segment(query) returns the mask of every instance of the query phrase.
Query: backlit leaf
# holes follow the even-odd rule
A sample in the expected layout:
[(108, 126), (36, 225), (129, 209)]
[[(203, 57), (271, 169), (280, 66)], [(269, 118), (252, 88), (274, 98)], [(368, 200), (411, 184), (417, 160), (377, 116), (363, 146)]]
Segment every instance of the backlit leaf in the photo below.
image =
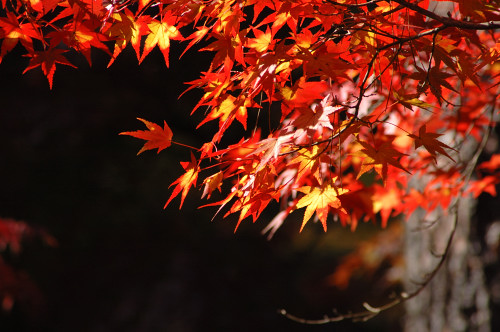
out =
[(193, 154), (191, 153), (191, 162), (181, 162), (181, 166), (182, 166), (186, 172), (170, 185), (171, 186), (177, 184), (174, 189), (170, 197), (166, 203), (164, 207), (165, 209), (173, 199), (182, 191), (181, 197), (181, 201), (179, 209), (182, 208), (183, 203), (187, 194), (192, 186), (196, 186), (196, 182), (198, 177), (199, 169), (197, 162)]
[(158, 149), (157, 153), (170, 146), (173, 134), (171, 130), (164, 120), (164, 128), (162, 129), (159, 125), (140, 118), (137, 119), (141, 121), (147, 126), (148, 130), (142, 130), (131, 132), (123, 132), (119, 135), (127, 135), (141, 139), (142, 139), (147, 141), (137, 154), (139, 154), (145, 151), (157, 148)]
[(327, 217), (329, 213), (329, 209), (333, 208), (343, 213), (348, 213), (341, 207), (341, 201), (337, 197), (349, 191), (347, 189), (337, 188), (329, 184), (319, 188), (315, 187), (306, 186), (296, 189), (305, 194), (297, 203), (296, 207), (298, 209), (306, 207), (306, 209), (300, 231), (301, 231), (315, 212), (321, 222), (325, 232), (327, 229)]
[(452, 148), (436, 139), (442, 134), (430, 133), (432, 132), (426, 132), (426, 126), (425, 124), (420, 127), (418, 136), (413, 134), (407, 135), (415, 140), (415, 149), (423, 145), (430, 154), (435, 161), (438, 153), (444, 155), (452, 160), (454, 159), (443, 149), (445, 148), (454, 150)]
[(30, 62), (28, 66), (23, 73), (40, 66), (44, 74), (47, 78), (51, 89), (53, 84), (53, 79), (56, 68), (56, 64), (61, 64), (72, 67), (77, 68), (73, 64), (68, 61), (63, 55), (66, 51), (61, 49), (51, 48), (46, 51), (35, 51), (33, 54), (29, 55), (31, 57)]
[(151, 32), (147, 37), (145, 43), (143, 51), (140, 61), (141, 63), (156, 45), (158, 45), (164, 57), (165, 62), (168, 68), (169, 64), (169, 59), (170, 39), (179, 40), (183, 39), (182, 35), (173, 24), (172, 20), (167, 19), (163, 21), (154, 20), (147, 25)]

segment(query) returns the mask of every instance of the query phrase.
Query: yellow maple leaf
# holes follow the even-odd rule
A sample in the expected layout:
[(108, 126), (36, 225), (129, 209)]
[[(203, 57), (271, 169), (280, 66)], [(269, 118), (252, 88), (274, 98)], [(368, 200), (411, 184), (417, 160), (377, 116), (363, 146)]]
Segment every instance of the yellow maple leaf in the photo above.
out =
[(351, 41), (351, 45), (353, 46), (364, 45), (367, 49), (371, 50), (376, 48), (377, 46), (377, 42), (375, 33), (371, 31), (359, 30), (353, 34)]
[(319, 166), (321, 151), (319, 145), (315, 145), (310, 148), (304, 148), (298, 151), (297, 154), (287, 165), (288, 166), (298, 163), (296, 181), (299, 182), (302, 177), (312, 174), (316, 178), (321, 185), (322, 179), (319, 173)]
[(212, 192), (216, 189), (220, 190), (223, 178), (223, 173), (224, 172), (220, 171), (219, 172), (208, 177), (203, 182), (205, 185), (202, 196), (203, 199), (206, 195), (208, 199), (209, 198), (210, 198)]
[(145, 43), (142, 56), (139, 62), (142, 62), (155, 46), (158, 45), (164, 57), (167, 67), (169, 67), (169, 57), (170, 39), (178, 40), (182, 40), (183, 38), (181, 34), (173, 24), (175, 22), (169, 22), (167, 18), (165, 21), (160, 21), (154, 20), (147, 25), (151, 32), (147, 37)]
[[(298, 189), (297, 190), (305, 194), (296, 204), (297, 209), (305, 207), (306, 208), (300, 232), (315, 212), (323, 226), (324, 231), (328, 230), (326, 222), (330, 206), (344, 213), (347, 213), (345, 209), (341, 206), (341, 202), (338, 197), (339, 196), (349, 191), (348, 189), (337, 188), (329, 184), (323, 187), (315, 187), (305, 186)], [(333, 182), (336, 179), (332, 179)]]
[(253, 38), (249, 39), (248, 43), (248, 47), (256, 50), (257, 52), (262, 53), (266, 51), (269, 47), (272, 42), (272, 37), (271, 32), (268, 27), (268, 29), (264, 32), (257, 29), (253, 30), (256, 37), (257, 38)]

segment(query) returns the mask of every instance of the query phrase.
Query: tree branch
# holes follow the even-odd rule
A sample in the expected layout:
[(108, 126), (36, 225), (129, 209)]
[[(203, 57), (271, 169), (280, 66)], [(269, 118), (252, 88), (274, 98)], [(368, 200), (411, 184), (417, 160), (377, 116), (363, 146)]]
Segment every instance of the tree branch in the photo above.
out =
[[(380, 313), (392, 308), (417, 296), (424, 290), (437, 274), (447, 259), (449, 254), (458, 223), (459, 204), (462, 197), (466, 190), (466, 184), (461, 188), (461, 194), (456, 197), (451, 205), (450, 209), (454, 215), (453, 224), (443, 253), (439, 255), (439, 261), (432, 270), (426, 276), (425, 280), (419, 284), (419, 287), (411, 293), (402, 292), (398, 294), (395, 299), (381, 306), (374, 307), (364, 301), (363, 307), (367, 310), (353, 313), (341, 314), (334, 316), (325, 315), (322, 319), (307, 319), (299, 317), (289, 313), (284, 309), (279, 310), (279, 313), (289, 319), (299, 323), (313, 325), (319, 325), (346, 320), (361, 321), (366, 321), (376, 316)], [(481, 153), (483, 151), (487, 141), (493, 129), (492, 126), (488, 126), (485, 134), (480, 144), (476, 150), (473, 156), (467, 163), (467, 167), (463, 175), (464, 183), (468, 183), (470, 180)], [(491, 118), (492, 120), (495, 112), (495, 102), (491, 101)]]
[(402, 292), (398, 294), (395, 299), (381, 306), (375, 307), (372, 306), (366, 302), (363, 303), (363, 307), (367, 310), (353, 313), (339, 314), (333, 317), (326, 315), (321, 319), (305, 319), (288, 313), (285, 309), (282, 309), (278, 312), (289, 319), (300, 323), (312, 325), (319, 325), (346, 320), (361, 321), (366, 321), (376, 316), (380, 313), (392, 308), (419, 295), (433, 279), (443, 265), (450, 251), (458, 221), (458, 205), (460, 200), (456, 199), (453, 205), (454, 215), (453, 226), (447, 241), (444, 253), (443, 253), (435, 267), (428, 273), (426, 278), (415, 291), (410, 293)]
[(447, 17), (440, 16), (432, 12), (417, 5), (418, 4), (408, 2), (404, 0), (392, 0), (402, 6), (415, 11), (425, 16), (433, 19), (443, 24), (448, 27), (454, 27), (464, 29), (479, 30), (483, 30), (500, 29), (500, 21), (495, 21), (476, 23), (464, 21), (461, 21)]

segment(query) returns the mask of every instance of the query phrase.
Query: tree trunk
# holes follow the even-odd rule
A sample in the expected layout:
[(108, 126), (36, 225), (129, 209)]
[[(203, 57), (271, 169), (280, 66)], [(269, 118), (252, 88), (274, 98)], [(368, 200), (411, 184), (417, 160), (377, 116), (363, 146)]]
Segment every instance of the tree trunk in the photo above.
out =
[(489, 295), (485, 283), (482, 261), (475, 251), (470, 236), (470, 229), (472, 222), (472, 213), (475, 203), (472, 198), (465, 198), (460, 201), (458, 209), (458, 217), (453, 212), (446, 216), (440, 213), (439, 220), (431, 228), (422, 229), (422, 216), (416, 215), (410, 218), (406, 227), (406, 245), (407, 277), (405, 281), (406, 292), (411, 292), (420, 287), (419, 283), (428, 277), (427, 273), (433, 270), (438, 262), (454, 226), (456, 217), (458, 218), (452, 244), (444, 263), (428, 285), (422, 290), (418, 296), (406, 302), (407, 315), (405, 321), (405, 331), (417, 332), (468, 331), (475, 331), (486, 332), (490, 331)]
[[(470, 195), (460, 199), (457, 206), (445, 212), (438, 208), (429, 215), (425, 216), (423, 211), (418, 211), (413, 214), (408, 221), (405, 228), (405, 258), (407, 266), (405, 280), (405, 291), (410, 294), (421, 287), (423, 282), (431, 277), (429, 273), (433, 271), (439, 263), (451, 236), (453, 236), (448, 252), (443, 263), (431, 280), (416, 297), (406, 302), (406, 316), (404, 324), (405, 331), (417, 332), (470, 331), (487, 332), (491, 330), (490, 325), (489, 296), (486, 284), (483, 265), (479, 250), (480, 246), (471, 231), (475, 227), (474, 216), (476, 201)], [(461, 156), (456, 155), (453, 159), (470, 161), (477, 146), (466, 145), (460, 150)], [(425, 179), (413, 179), (416, 188), (425, 184)]]

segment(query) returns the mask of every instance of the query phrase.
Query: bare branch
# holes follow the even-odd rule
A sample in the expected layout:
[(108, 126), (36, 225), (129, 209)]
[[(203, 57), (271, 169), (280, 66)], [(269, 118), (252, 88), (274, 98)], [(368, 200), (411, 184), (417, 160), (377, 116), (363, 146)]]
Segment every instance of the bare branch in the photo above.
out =
[(425, 280), (419, 283), (419, 287), (414, 291), (410, 293), (402, 292), (398, 294), (395, 299), (381, 306), (375, 307), (365, 302), (362, 306), (367, 310), (353, 313), (342, 314), (332, 317), (325, 315), (324, 318), (316, 320), (310, 319), (306, 319), (293, 315), (282, 309), (278, 312), (284, 316), (294, 321), (305, 324), (316, 325), (324, 324), (346, 320), (361, 321), (366, 321), (376, 316), (381, 313), (415, 297), (421, 293), (433, 279), (442, 267), (448, 256), (457, 226), (458, 220), (458, 207), (459, 199), (457, 199), (452, 207), (454, 215), (453, 226), (447, 241), (445, 249), (443, 254), (434, 268), (426, 276)]

